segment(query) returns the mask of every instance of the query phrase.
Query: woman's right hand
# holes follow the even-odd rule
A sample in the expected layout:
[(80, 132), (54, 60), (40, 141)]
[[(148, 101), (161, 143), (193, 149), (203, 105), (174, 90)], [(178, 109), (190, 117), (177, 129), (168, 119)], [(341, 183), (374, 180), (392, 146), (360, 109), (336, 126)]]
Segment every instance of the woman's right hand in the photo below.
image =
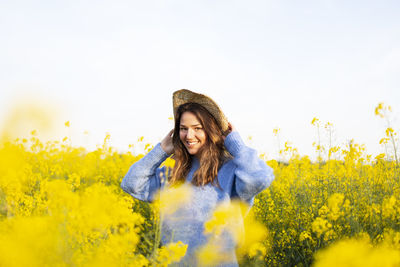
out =
[(161, 146), (164, 151), (165, 152), (169, 155), (171, 155), (173, 153), (174, 149), (173, 142), (172, 143), (172, 138), (174, 130), (173, 128), (161, 142)]

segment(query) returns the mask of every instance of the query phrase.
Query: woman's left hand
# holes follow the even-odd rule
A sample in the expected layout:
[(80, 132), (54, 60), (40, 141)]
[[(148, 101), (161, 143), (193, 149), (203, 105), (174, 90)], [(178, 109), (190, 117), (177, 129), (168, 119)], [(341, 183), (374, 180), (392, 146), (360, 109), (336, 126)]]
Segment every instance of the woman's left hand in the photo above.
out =
[(236, 129), (232, 123), (228, 122), (228, 129), (222, 137), (224, 141), (226, 137), (229, 133), (230, 133), (234, 131), (236, 131)]

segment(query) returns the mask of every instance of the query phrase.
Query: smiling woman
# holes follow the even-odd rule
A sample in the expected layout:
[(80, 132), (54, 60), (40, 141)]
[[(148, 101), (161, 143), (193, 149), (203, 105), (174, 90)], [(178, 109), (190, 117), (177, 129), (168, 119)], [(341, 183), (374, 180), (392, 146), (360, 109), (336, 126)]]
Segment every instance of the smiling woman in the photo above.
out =
[(179, 135), (180, 139), (187, 149), (190, 155), (197, 155), (200, 149), (205, 145), (207, 136), (203, 128), (201, 123), (197, 119), (196, 115), (189, 111), (187, 111), (182, 114), (180, 122)]
[[(174, 212), (166, 213), (162, 221), (162, 240), (164, 244), (172, 242), (181, 242), (188, 244), (187, 253), (179, 265), (197, 266), (202, 264), (201, 258), (198, 257), (199, 251), (206, 246), (211, 247), (218, 256), (216, 264), (220, 266), (238, 266), (235, 250), (238, 241), (233, 233), (222, 232), (216, 237), (204, 232), (204, 224), (212, 218), (213, 213), (219, 205), (238, 199), (251, 205), (256, 195), (269, 186), (274, 177), (272, 169), (257, 156), (257, 151), (245, 145), (236, 129), (228, 121), (216, 103), (209, 97), (183, 89), (175, 92), (173, 96), (173, 102), (175, 121), (175, 126), (160, 143), (155, 146), (144, 158), (132, 165), (122, 182), (121, 186), (127, 193), (140, 200), (152, 202), (157, 198), (157, 192), (161, 189), (165, 191), (180, 184), (191, 195), (183, 200), (174, 203), (179, 203), (179, 208), (175, 207)], [(161, 163), (172, 154), (175, 160), (175, 165), (170, 173), (165, 166), (160, 168)], [(168, 191), (172, 193), (163, 195), (178, 195), (173, 191)], [(241, 214), (238, 219), (243, 224)]]
[[(191, 161), (191, 157), (201, 161), (202, 163), (199, 169), (194, 175), (191, 182), (196, 185), (204, 185), (211, 182), (215, 183), (217, 177), (218, 171), (222, 164), (232, 158), (232, 157), (226, 149), (224, 145), (224, 135), (222, 129), (212, 114), (204, 107), (197, 103), (189, 102), (179, 106), (176, 112), (174, 133), (172, 139), (174, 150), (174, 157), (176, 161), (176, 165), (173, 171), (170, 180), (171, 183), (183, 182), (188, 173), (189, 169), (185, 167), (186, 163)], [(233, 129), (228, 127), (228, 132)], [(169, 141), (165, 140), (162, 145)]]

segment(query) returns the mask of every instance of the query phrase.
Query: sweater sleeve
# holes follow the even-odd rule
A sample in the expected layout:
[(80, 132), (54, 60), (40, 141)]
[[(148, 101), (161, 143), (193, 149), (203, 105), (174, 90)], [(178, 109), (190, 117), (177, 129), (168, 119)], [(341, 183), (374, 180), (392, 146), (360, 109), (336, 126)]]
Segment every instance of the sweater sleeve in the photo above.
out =
[(235, 193), (244, 201), (252, 203), (255, 195), (256, 195), (268, 187), (274, 179), (273, 169), (267, 165), (264, 161), (257, 156), (257, 151), (245, 145), (238, 132), (236, 131), (229, 133), (225, 140), (225, 147), (230, 152), (233, 157), (233, 161), (236, 166), (234, 181)]
[(121, 183), (121, 188), (132, 196), (138, 199), (143, 201), (150, 202), (154, 201), (155, 193), (160, 189), (163, 182), (161, 176), (165, 171), (165, 165), (163, 168), (159, 168), (160, 164), (169, 156), (162, 148), (159, 142), (152, 150), (141, 159), (135, 163), (131, 166), (128, 172), (123, 179)]

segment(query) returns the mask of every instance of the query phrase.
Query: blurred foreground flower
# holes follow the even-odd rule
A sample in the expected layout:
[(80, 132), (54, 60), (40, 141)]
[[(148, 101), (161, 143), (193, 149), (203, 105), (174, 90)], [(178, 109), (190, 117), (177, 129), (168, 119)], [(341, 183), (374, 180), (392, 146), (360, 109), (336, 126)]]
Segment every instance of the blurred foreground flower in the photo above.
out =
[(367, 238), (362, 239), (348, 239), (337, 242), (326, 249), (318, 252), (315, 255), (315, 262), (314, 267), (334, 267), (338, 266), (347, 267), (374, 267), (378, 266), (383, 267), (389, 267), (400, 266), (400, 252), (399, 250), (384, 244), (373, 246)]
[(215, 210), (210, 220), (206, 222), (204, 231), (209, 237), (208, 243), (201, 248), (198, 252), (199, 261), (201, 265), (215, 265), (227, 263), (233, 258), (230, 250), (235, 245), (237, 255), (239, 259), (245, 256), (261, 259), (265, 256), (268, 250), (268, 245), (266, 246), (268, 238), (268, 232), (266, 228), (254, 218), (253, 212), (248, 213), (249, 207), (245, 202), (235, 201), (220, 204)]
[(158, 203), (161, 215), (164, 216), (173, 214), (179, 209), (186, 203), (190, 201), (192, 194), (192, 190), (191, 186), (183, 184), (178, 186), (166, 187), (161, 190)]

